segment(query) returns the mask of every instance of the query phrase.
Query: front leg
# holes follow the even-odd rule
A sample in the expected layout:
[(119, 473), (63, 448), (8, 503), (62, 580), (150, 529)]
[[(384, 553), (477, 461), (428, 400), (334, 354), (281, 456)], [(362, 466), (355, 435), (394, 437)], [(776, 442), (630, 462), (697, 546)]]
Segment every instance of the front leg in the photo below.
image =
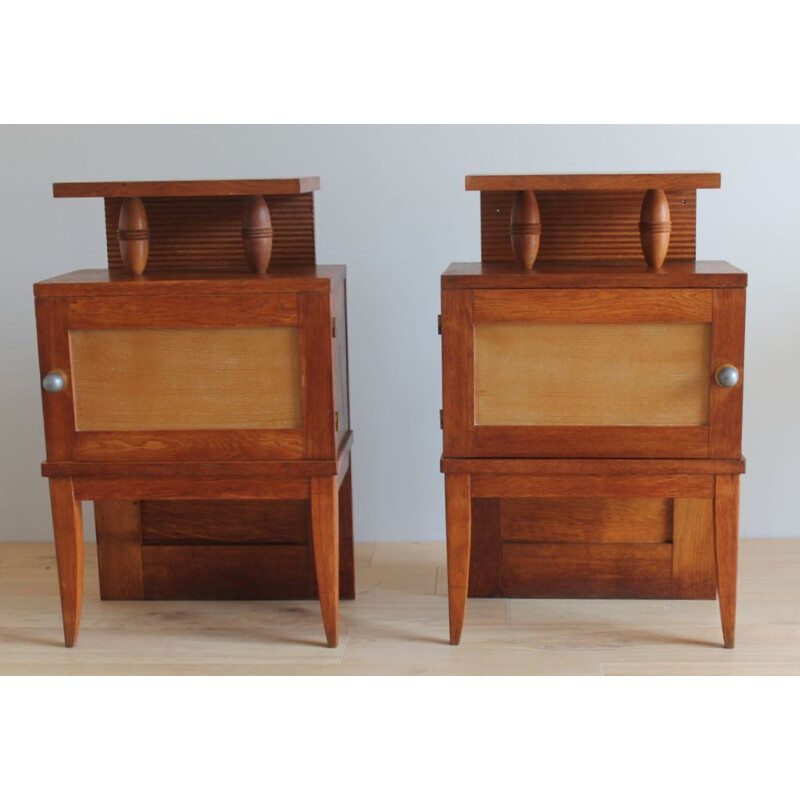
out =
[(717, 585), (724, 644), (726, 648), (734, 648), (737, 585), (739, 499), (739, 475), (718, 475), (716, 478), (714, 527)]
[(457, 474), (447, 473), (445, 477), (448, 593), (449, 610), (450, 644), (455, 645), (459, 644), (465, 617), (468, 588), (471, 536), (471, 517), (470, 476), (466, 474)]
[(62, 611), (65, 642), (66, 647), (72, 647), (76, 642), (80, 625), (84, 578), (83, 533), (82, 513), (80, 501), (75, 498), (72, 478), (50, 478), (49, 482)]
[(336, 647), (338, 643), (339, 623), (339, 529), (338, 492), (336, 476), (311, 478), (311, 523), (317, 584), (325, 633), (329, 647)]

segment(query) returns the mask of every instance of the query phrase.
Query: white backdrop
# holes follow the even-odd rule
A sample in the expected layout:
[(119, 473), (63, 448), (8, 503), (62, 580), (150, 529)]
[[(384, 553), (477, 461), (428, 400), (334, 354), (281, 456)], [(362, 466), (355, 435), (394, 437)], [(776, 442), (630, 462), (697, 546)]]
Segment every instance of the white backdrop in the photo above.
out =
[(44, 451), (31, 283), (72, 269), (105, 267), (102, 200), (53, 200), (51, 186), (54, 181), (245, 178), (320, 175), (322, 190), (316, 193), (317, 261), (348, 264), (351, 408), (355, 434), (354, 479), (356, 537), (361, 540), (431, 540), (444, 538), (443, 482), (439, 472), (440, 344), (436, 329), (440, 274), (451, 261), (479, 260), (478, 193), (463, 191), (465, 173), (709, 170), (722, 172), (722, 189), (698, 192), (698, 259), (725, 259), (749, 272), (744, 439), (748, 470), (742, 485), (743, 536), (796, 537), (794, 502), (798, 486), (800, 371), (800, 264), (800, 128), (745, 126), (432, 126), (428, 127), (270, 126), (59, 127), (0, 127), (1, 163), (0, 226), (3, 260), (0, 331), (3, 342), (0, 387), (0, 540), (48, 540), (51, 536), (47, 487), (38, 470)]

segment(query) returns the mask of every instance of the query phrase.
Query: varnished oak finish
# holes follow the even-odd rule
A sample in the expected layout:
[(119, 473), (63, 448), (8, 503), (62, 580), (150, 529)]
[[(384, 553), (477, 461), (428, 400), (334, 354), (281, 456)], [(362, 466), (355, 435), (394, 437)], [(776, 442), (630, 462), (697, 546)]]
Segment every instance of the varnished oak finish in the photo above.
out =
[(125, 200), (120, 207), (117, 236), (121, 261), (134, 276), (140, 276), (144, 271), (147, 263), (149, 252), (149, 230), (145, 206), (141, 198), (133, 197)]
[(451, 646), (460, 644), (465, 614), (468, 588), (471, 539), (471, 519), (470, 476), (463, 474), (450, 474), (445, 476), (446, 492), (447, 546), (447, 569), (450, 641)]
[(654, 269), (660, 269), (666, 259), (669, 247), (671, 228), (671, 219), (668, 200), (663, 189), (649, 189), (646, 193), (643, 201), (639, 227), (643, 254), (648, 266)]
[(520, 191), (516, 193), (511, 213), (510, 233), (512, 250), (518, 264), (528, 269), (532, 268), (538, 253), (541, 229), (539, 211), (535, 195), (532, 191)]
[(230, 180), (86, 182), (55, 183), (53, 187), (53, 197), (60, 198), (100, 197), (166, 197), (170, 198), (183, 197), (213, 197), (234, 196), (299, 194), (312, 192), (321, 188), (318, 176), (297, 178)]
[[(0, 675), (119, 675), (792, 675), (800, 674), (800, 539), (742, 539), (739, 579), (740, 603), (736, 649), (719, 647), (719, 613), (715, 600), (470, 599), (461, 646), (449, 647), (445, 542), (356, 542), (355, 567), (360, 592), (358, 602), (343, 604), (339, 648), (320, 647), (318, 603), (314, 600), (215, 602), (106, 603), (100, 601), (94, 544), (87, 544), (83, 631), (79, 648), (62, 648), (53, 544), (0, 542)], [(2, 538), (14, 537), (14, 531), (5, 527)]]
[(467, 175), (465, 181), (466, 190), (491, 191), (527, 191), (552, 190), (573, 192), (583, 190), (603, 191), (608, 190), (648, 190), (654, 188), (680, 190), (684, 189), (719, 188), (721, 184), (721, 177), (719, 173), (640, 173), (618, 174), (589, 173), (585, 174), (498, 175)]
[[(339, 596), (354, 597), (345, 269), (315, 264), (313, 197), (318, 178), (256, 181), (129, 182), (55, 185), (55, 197), (104, 197), (109, 271), (83, 270), (35, 284), (41, 372), (63, 371), (66, 386), (58, 396), (43, 396), (48, 461), (42, 466), (53, 487), (54, 528), (59, 545), (67, 645), (77, 637), (80, 605), (77, 546), (67, 533), (79, 529), (79, 500), (95, 501), (101, 596), (116, 599), (260, 599), (319, 597), (328, 644), (337, 645)], [(70, 517), (68, 496), (76, 511)]]
[(339, 518), (337, 481), (335, 477), (311, 478), (311, 521), (314, 558), (316, 566), (316, 577), (326, 638), (329, 647), (337, 647), (339, 635)]
[(243, 244), (247, 261), (251, 268), (258, 274), (265, 274), (270, 264), (273, 241), (273, 230), (268, 205), (262, 195), (253, 195), (245, 201), (242, 232)]
[(79, 632), (83, 598), (84, 577), (83, 534), (82, 513), (80, 503), (74, 491), (73, 482), (70, 478), (50, 479), (50, 491), (53, 527), (58, 568), (58, 579), (60, 592), (65, 646), (70, 647), (75, 645)]
[[(448, 546), (469, 559), (458, 568), (469, 575), (469, 597), (682, 598), (719, 598), (725, 644), (732, 647), (736, 565), (732, 490), (745, 466), (741, 457), (741, 384), (726, 390), (713, 377), (723, 363), (743, 370), (745, 274), (726, 262), (696, 262), (696, 190), (720, 186), (717, 173), (680, 174), (467, 176), (467, 189), (480, 191), (482, 262), (453, 264), (442, 277), (443, 434)], [(450, 627), (460, 635), (465, 610), (459, 592), (451, 586)]]
[(76, 424), (81, 431), (200, 429), (299, 429), (302, 424), (299, 341), (297, 327), (266, 328), (215, 328), (193, 329), (78, 330), (71, 333), (72, 369), (76, 400)]

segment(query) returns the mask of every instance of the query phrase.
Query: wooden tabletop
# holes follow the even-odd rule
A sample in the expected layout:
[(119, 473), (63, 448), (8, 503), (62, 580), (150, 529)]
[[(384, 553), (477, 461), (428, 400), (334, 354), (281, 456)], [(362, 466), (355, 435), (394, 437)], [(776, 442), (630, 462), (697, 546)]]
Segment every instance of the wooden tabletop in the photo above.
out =
[(197, 197), (220, 196), (277, 195), (288, 195), (308, 193), (319, 189), (320, 181), (318, 177), (232, 180), (148, 181), (54, 183), (53, 188), (53, 196), (57, 198), (98, 197)]
[(747, 286), (747, 273), (723, 261), (668, 261), (656, 272), (643, 263), (621, 262), (538, 262), (529, 270), (512, 262), (471, 262), (451, 264), (442, 276), (442, 288), (459, 289), (596, 288), (740, 288)]
[(35, 297), (60, 296), (108, 296), (129, 295), (246, 294), (296, 292), (329, 292), (332, 286), (345, 279), (346, 269), (343, 265), (310, 265), (308, 266), (274, 267), (262, 275), (251, 272), (171, 270), (167, 271), (147, 271), (141, 276), (112, 272), (104, 269), (80, 270), (34, 283)]
[(614, 191), (660, 189), (669, 190), (687, 190), (703, 188), (719, 188), (721, 184), (720, 173), (676, 172), (678, 173), (650, 173), (604, 174), (599, 173), (577, 174), (501, 175), (467, 175), (465, 183), (467, 191), (476, 190), (480, 191), (559, 190), (569, 191), (582, 190), (593, 190)]

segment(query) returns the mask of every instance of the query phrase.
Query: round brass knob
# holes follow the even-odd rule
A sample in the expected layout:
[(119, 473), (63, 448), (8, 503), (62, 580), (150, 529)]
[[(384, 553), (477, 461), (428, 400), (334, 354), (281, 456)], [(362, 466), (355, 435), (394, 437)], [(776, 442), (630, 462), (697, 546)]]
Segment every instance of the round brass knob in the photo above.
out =
[(734, 366), (730, 364), (726, 364), (721, 366), (716, 370), (715, 379), (719, 386), (726, 388), (731, 388), (736, 386), (739, 382), (740, 377), (739, 370)]
[(50, 393), (57, 393), (62, 391), (66, 385), (66, 379), (63, 373), (57, 371), (53, 371), (44, 376), (42, 382), (42, 386), (44, 390)]

